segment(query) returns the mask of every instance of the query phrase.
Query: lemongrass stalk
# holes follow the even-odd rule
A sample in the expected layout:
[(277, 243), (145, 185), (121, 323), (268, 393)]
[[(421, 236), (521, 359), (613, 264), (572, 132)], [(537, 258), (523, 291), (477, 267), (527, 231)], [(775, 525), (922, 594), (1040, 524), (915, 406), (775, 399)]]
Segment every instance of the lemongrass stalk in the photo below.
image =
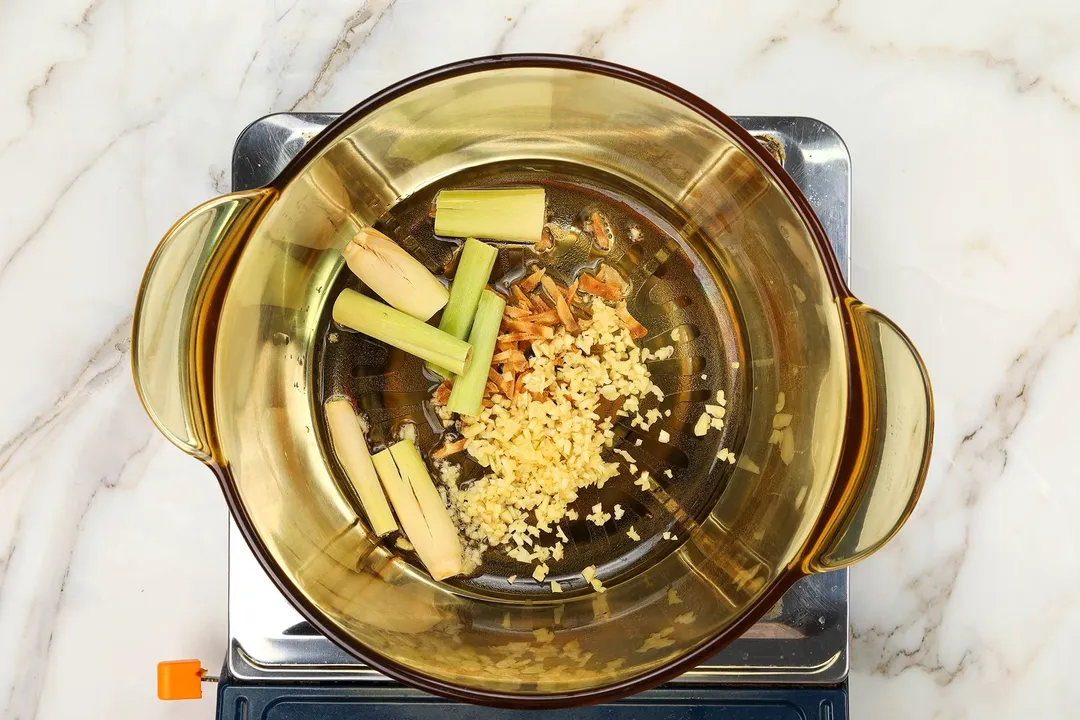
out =
[(476, 237), (535, 244), (540, 241), (545, 221), (545, 191), (541, 188), (505, 188), (481, 190), (442, 190), (436, 197), (435, 234), (451, 237)]
[(446, 506), (431, 477), (427, 467), (415, 443), (410, 440), (402, 440), (389, 448), (403, 479), (408, 482), (425, 518), (428, 529), (449, 562), (443, 565), (444, 574), (436, 579), (462, 573), (463, 563), (463, 552), (457, 529)]
[(342, 251), (348, 267), (380, 297), (393, 307), (421, 320), (427, 320), (447, 304), (449, 294), (443, 284), (421, 263), (387, 236), (373, 228), (368, 227), (360, 230)]
[(380, 537), (399, 529), (392, 513), (376, 473), (359, 419), (354, 412), (350, 401), (345, 399), (334, 399), (325, 403), (324, 409), (334, 451), (349, 480), (356, 491), (373, 532)]
[[(469, 237), (465, 242), (459, 260), (458, 267), (451, 286), (449, 300), (440, 319), (439, 328), (445, 332), (463, 340), (467, 339), (481, 294), (487, 284), (498, 254), (496, 248)], [(444, 377), (450, 377), (452, 373), (436, 365), (429, 363), (427, 367)]]
[(461, 373), (470, 354), (470, 347), (468, 343), (389, 306), (349, 289), (345, 289), (336, 298), (332, 313), (334, 321), (456, 373)]
[(506, 301), (497, 294), (489, 290), (484, 290), (479, 301), (469, 337), (469, 342), (473, 349), (472, 355), (463, 372), (455, 381), (447, 405), (448, 409), (463, 415), (474, 416), (479, 414), (490, 367)]
[(404, 440), (374, 455), (373, 461), (384, 488), (394, 506), (404, 532), (432, 577), (438, 581), (463, 572), (463, 554), (457, 531), (414, 443)]

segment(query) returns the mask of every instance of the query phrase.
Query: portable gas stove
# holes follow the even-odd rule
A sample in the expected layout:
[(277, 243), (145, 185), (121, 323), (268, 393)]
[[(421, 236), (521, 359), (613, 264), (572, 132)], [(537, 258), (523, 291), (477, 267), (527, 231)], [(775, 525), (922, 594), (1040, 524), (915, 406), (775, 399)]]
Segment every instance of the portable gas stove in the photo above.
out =
[[(688, 718), (721, 715), (730, 719), (793, 718), (840, 720), (847, 717), (848, 631), (848, 579), (846, 570), (802, 578), (761, 622), (716, 656), (668, 684), (608, 705), (574, 709), (554, 714), (582, 718)], [(451, 711), (450, 703), (404, 686), (363, 664), (316, 632), (291, 606), (267, 578), (233, 524), (229, 535), (229, 647), (218, 693), (218, 718), (241, 720), (376, 717), (440, 717)], [(739, 123), (762, 141), (797, 182), (825, 226), (845, 276), (850, 266), (849, 202), (850, 198), (850, 157), (842, 140), (830, 127), (813, 119), (793, 117), (735, 117)], [(267, 185), (306, 143), (336, 117), (328, 114), (274, 114), (258, 120), (243, 131), (235, 145), (232, 166), (233, 191)], [(527, 712), (458, 705), (452, 709), (464, 718), (524, 716)]]

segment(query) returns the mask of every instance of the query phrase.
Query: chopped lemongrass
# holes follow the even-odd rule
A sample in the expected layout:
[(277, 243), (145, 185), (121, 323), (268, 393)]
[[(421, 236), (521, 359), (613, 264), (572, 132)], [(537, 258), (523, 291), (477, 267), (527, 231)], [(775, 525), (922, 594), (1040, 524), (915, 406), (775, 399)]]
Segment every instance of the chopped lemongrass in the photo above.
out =
[(407, 314), (350, 289), (345, 289), (338, 296), (334, 304), (332, 313), (334, 321), (338, 323), (457, 373), (462, 373), (470, 353), (470, 344)]
[(455, 382), (446, 407), (453, 412), (472, 417), (478, 415), (481, 411), (483, 396), (505, 306), (505, 300), (493, 291), (485, 290), (481, 295), (469, 337), (473, 351), (471, 359)]
[(324, 406), (328, 428), (335, 453), (349, 480), (356, 492), (373, 532), (380, 537), (399, 529), (378, 479), (364, 436), (364, 432), (349, 400), (340, 398), (327, 401)]
[(434, 579), (440, 580), (463, 572), (463, 554), (457, 531), (416, 447), (411, 441), (404, 440), (376, 454), (372, 459), (379, 476), (396, 512), (404, 533), (414, 546), (419, 557)]
[(545, 220), (545, 194), (543, 188), (508, 188), (480, 190), (442, 190), (436, 198), (435, 231), (437, 235), (452, 237), (476, 237), (537, 244), (541, 239)]
[[(461, 251), (458, 267), (451, 286), (449, 300), (440, 319), (439, 329), (463, 341), (468, 337), (482, 292), (486, 287), (498, 253), (496, 249), (473, 238), (467, 238)], [(428, 362), (428, 368), (445, 377), (453, 373)]]
[(447, 304), (449, 294), (443, 284), (421, 263), (386, 235), (372, 228), (363, 228), (341, 251), (350, 270), (391, 306), (421, 320), (427, 320)]
[(436, 488), (424, 461), (415, 443), (409, 440), (403, 440), (391, 446), (389, 450), (403, 479), (408, 482), (424, 516), (433, 537), (439, 540), (444, 549), (451, 552), (460, 565), (462, 550), (456, 527), (442, 497)]

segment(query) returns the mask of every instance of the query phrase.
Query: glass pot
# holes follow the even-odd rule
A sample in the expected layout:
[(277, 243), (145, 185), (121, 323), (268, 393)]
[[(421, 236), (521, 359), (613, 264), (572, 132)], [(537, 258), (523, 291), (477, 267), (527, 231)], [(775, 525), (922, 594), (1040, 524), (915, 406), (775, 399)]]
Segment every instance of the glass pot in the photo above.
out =
[[(800, 576), (849, 566), (883, 546), (907, 519), (922, 487), (932, 442), (932, 397), (923, 363), (905, 335), (884, 316), (856, 300), (845, 285), (823, 229), (794, 183), (756, 140), (714, 107), (669, 83), (627, 68), (581, 58), (525, 55), (476, 59), (431, 70), (396, 84), (353, 107), (310, 142), (270, 186), (215, 198), (189, 212), (168, 232), (149, 263), (138, 299), (133, 336), (133, 375), (146, 410), (163, 435), (214, 470), (239, 529), (276, 585), (315, 627), (358, 658), (402, 682), (455, 699), (502, 706), (557, 707), (614, 699), (660, 683), (711, 655), (757, 621)], [(669, 395), (673, 448), (687, 447), (675, 474), (708, 505), (682, 513), (678, 483), (657, 493), (677, 520), (675, 541), (656, 542), (604, 576), (605, 593), (569, 583), (563, 594), (483, 590), (462, 581), (436, 582), (372, 534), (326, 443), (319, 361), (333, 286), (344, 266), (340, 250), (359, 227), (392, 217), (391, 209), (456, 175), (508, 164), (521, 168), (555, 163), (610, 182), (653, 209), (675, 238), (625, 256), (639, 274), (637, 303), (653, 304), (662, 341), (673, 327), (686, 327), (674, 359), (657, 374)], [(364, 373), (396, 391), (371, 404), (371, 421), (387, 429), (430, 384), (417, 369), (385, 367)], [(729, 399), (726, 443), (740, 462), (716, 461), (714, 446), (698, 453), (690, 426), (713, 389), (726, 388)], [(398, 228), (395, 237), (434, 268), (446, 258), (452, 244)], [(617, 542), (603, 533), (587, 533), (580, 545)], [(418, 443), (426, 454), (436, 441), (425, 426)]]

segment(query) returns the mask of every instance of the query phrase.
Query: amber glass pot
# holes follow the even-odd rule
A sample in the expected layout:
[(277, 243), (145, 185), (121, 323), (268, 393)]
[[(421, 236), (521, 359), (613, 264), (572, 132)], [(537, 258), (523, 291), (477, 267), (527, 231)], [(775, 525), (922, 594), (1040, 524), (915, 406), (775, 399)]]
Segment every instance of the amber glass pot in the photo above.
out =
[[(682, 89), (634, 70), (586, 59), (555, 56), (504, 56), (467, 61), (426, 72), (386, 89), (348, 111), (310, 142), (270, 186), (215, 198), (186, 214), (166, 235), (149, 263), (136, 306), (133, 345), (134, 378), (146, 410), (163, 434), (215, 471), (236, 522), (267, 573), (309, 622), (356, 657), (406, 683), (455, 699), (503, 706), (556, 707), (613, 699), (655, 685), (708, 657), (750, 627), (802, 575), (845, 567), (875, 552), (901, 528), (919, 494), (930, 457), (933, 401), (923, 363), (905, 335), (884, 316), (856, 300), (845, 285), (822, 227), (796, 186), (772, 157), (730, 118)], [(324, 389), (319, 360), (333, 288), (343, 266), (340, 250), (358, 227), (392, 217), (394, 208), (457, 176), (492, 167), (544, 167), (552, 163), (588, 178), (605, 178), (624, 195), (639, 198), (672, 232), (669, 240), (628, 253), (626, 261), (642, 270), (633, 304), (657, 337), (681, 324), (691, 328), (658, 378), (673, 403), (671, 446), (686, 450), (675, 477), (712, 492), (703, 512), (681, 512), (677, 486), (664, 501), (679, 521), (676, 539), (604, 578), (607, 592), (499, 593), (458, 581), (438, 583), (373, 537), (327, 446), (321, 414)], [(689, 431), (703, 395), (719, 386), (729, 393), (728, 443), (740, 462), (722, 462)], [(451, 246), (427, 233), (403, 232), (399, 240), (436, 268)], [(398, 390), (430, 388), (430, 382), (414, 366), (383, 369)], [(408, 408), (374, 407), (371, 421), (384, 426)], [(431, 451), (434, 430), (424, 427), (420, 450)]]

